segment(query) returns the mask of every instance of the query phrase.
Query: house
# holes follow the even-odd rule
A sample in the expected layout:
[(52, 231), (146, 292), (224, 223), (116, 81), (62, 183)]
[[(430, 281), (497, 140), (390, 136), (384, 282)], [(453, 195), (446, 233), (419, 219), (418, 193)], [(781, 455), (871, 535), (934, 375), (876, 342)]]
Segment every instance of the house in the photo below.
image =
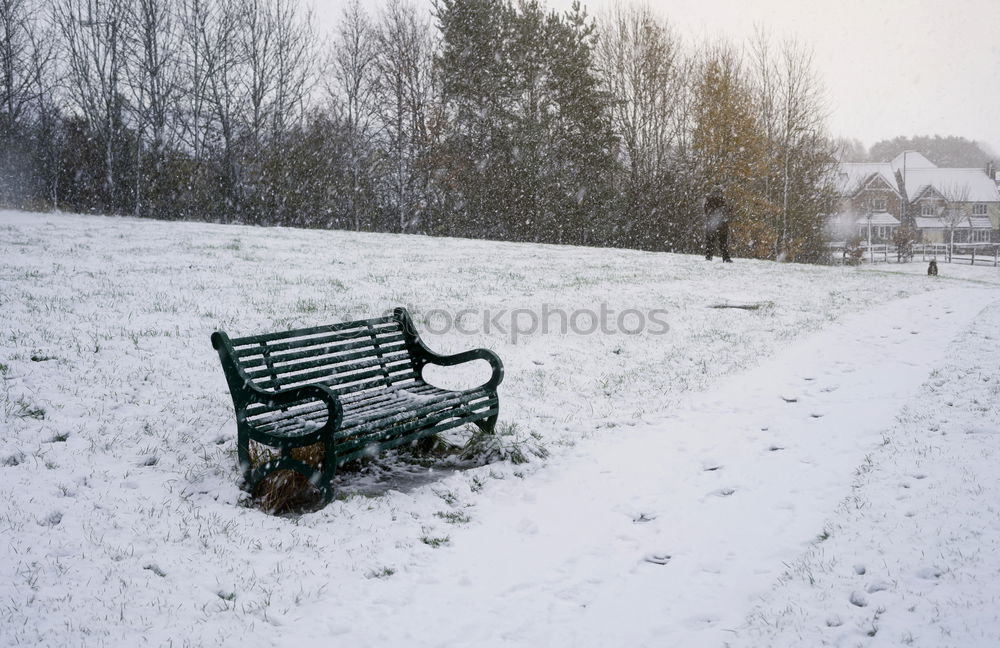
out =
[(978, 243), (1000, 242), (1000, 193), (993, 169), (971, 169), (939, 168), (919, 152), (906, 151), (887, 163), (842, 163), (837, 166), (837, 188), (840, 199), (837, 214), (830, 218), (828, 235), (835, 240), (845, 240), (854, 236), (877, 243), (891, 242), (896, 230), (905, 225), (914, 229), (917, 241), (931, 243), (937, 242)]
[(891, 240), (892, 235), (902, 222), (905, 201), (891, 163), (840, 163), (837, 169), (836, 184), (840, 200), (837, 211), (828, 224), (829, 236), (836, 240), (846, 240), (856, 235), (867, 239), (869, 224), (871, 228), (871, 240), (882, 242)]

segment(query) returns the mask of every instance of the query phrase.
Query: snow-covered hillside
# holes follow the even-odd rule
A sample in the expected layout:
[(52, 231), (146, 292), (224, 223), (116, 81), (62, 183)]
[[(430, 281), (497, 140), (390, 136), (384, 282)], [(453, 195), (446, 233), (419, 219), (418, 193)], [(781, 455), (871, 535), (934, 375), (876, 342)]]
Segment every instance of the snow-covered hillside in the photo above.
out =
[[(463, 240), (1, 212), (0, 234), (0, 645), (478, 646), (851, 645), (912, 640), (913, 645), (995, 645), (1000, 639), (993, 601), (1000, 593), (997, 563), (1000, 425), (996, 339), (1000, 315), (1000, 269), (942, 267), (939, 278), (927, 278), (918, 265), (869, 269), (808, 267), (739, 260), (729, 266), (690, 256)], [(208, 335), (219, 328), (236, 335), (378, 315), (400, 304), (411, 308), (427, 344), (444, 353), (485, 345), (506, 363), (499, 419), (516, 438), (545, 446), (548, 459), (471, 467), (386, 460), (338, 477), (339, 499), (315, 514), (278, 518), (247, 507), (237, 487), (232, 403)], [(629, 331), (585, 333), (586, 312), (603, 311)], [(475, 370), (437, 376), (444, 386), (476, 380)], [(548, 312), (550, 331), (526, 330)]]

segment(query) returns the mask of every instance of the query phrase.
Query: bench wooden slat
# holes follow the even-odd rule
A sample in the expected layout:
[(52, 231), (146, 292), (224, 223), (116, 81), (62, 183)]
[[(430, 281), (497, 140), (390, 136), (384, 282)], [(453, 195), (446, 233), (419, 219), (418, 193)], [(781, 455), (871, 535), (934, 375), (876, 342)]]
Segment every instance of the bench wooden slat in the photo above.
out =
[(443, 410), (432, 412), (422, 417), (398, 421), (389, 426), (365, 433), (359, 433), (345, 438), (339, 439), (337, 444), (338, 456), (361, 448), (393, 439), (420, 428), (432, 428), (443, 423), (451, 421), (459, 421), (463, 423), (470, 423), (477, 414), (489, 411), (496, 404), (484, 403), (482, 407), (465, 411)]
[[(406, 438), (407, 433), (426, 428), (431, 434), (463, 425), (473, 422), (467, 417), (458, 416), (450, 412), (442, 412), (432, 416), (399, 425), (389, 429), (383, 430), (339, 444), (338, 445), (338, 457), (345, 456), (344, 462), (353, 453), (361, 452), (360, 456), (364, 456), (366, 449), (373, 446), (380, 450), (398, 446), (407, 442), (392, 443)], [(477, 412), (477, 416), (490, 416), (496, 413), (497, 407), (485, 407)]]
[[(320, 401), (314, 401), (286, 410), (277, 410), (260, 406), (254, 410), (249, 409), (248, 421), (262, 431), (271, 432), (278, 428), (287, 420), (302, 417), (314, 419), (325, 419), (327, 410), (326, 405)], [(348, 425), (362, 414), (375, 418), (387, 411), (395, 412), (406, 406), (404, 399), (398, 397), (398, 392), (372, 391), (368, 397), (357, 404), (346, 404), (343, 427)], [(452, 392), (432, 387), (437, 393), (433, 402), (445, 400), (463, 392)]]
[(309, 337), (294, 338), (277, 341), (271, 340), (261, 340), (253, 344), (245, 344), (234, 348), (238, 357), (254, 356), (263, 353), (265, 349), (271, 354), (275, 354), (329, 345), (336, 346), (341, 344), (372, 339), (373, 335), (377, 339), (395, 335), (401, 337), (402, 333), (398, 325), (380, 325), (372, 329), (362, 328)]
[[(270, 371), (272, 366), (279, 371), (293, 371), (327, 364), (334, 365), (370, 357), (376, 355), (374, 347), (359, 346), (351, 349), (328, 348), (321, 351), (306, 351), (279, 357), (266, 358), (262, 356), (251, 361), (244, 360), (243, 365), (249, 377), (256, 377)], [(391, 340), (379, 346), (385, 355), (400, 354), (410, 357), (402, 336), (396, 336)]]
[[(496, 399), (486, 392), (472, 393), (446, 392), (442, 390), (439, 398), (418, 408), (407, 407), (407, 403), (396, 401), (376, 411), (365, 410), (346, 417), (334, 437), (346, 439), (359, 435), (366, 435), (411, 419), (416, 419), (438, 412), (447, 412), (451, 415), (459, 415), (481, 409)], [(280, 429), (284, 435), (284, 429), (300, 419), (305, 419), (314, 424), (322, 424), (326, 419), (326, 407), (322, 406), (296, 412), (292, 414), (282, 412), (272, 418), (262, 418), (252, 422), (262, 431), (273, 433)]]
[(369, 414), (366, 410), (363, 415), (346, 416), (340, 429), (345, 434), (366, 434), (386, 425), (410, 418), (418, 418), (427, 414), (447, 408), (455, 409), (476, 404), (489, 399), (490, 395), (483, 393), (454, 393), (450, 396), (445, 396), (416, 408), (392, 407), (384, 408), (379, 412)]
[[(386, 372), (381, 365), (376, 363), (365, 366), (360, 366), (350, 373), (332, 373), (327, 369), (321, 369), (289, 376), (279, 376), (275, 379), (255, 381), (258, 386), (264, 389), (269, 389), (294, 386), (303, 384), (316, 383), (324, 384), (339, 392), (338, 386), (342, 386), (375, 377), (382, 377), (381, 385), (387, 385)], [(390, 376), (416, 375), (412, 365), (407, 361), (395, 363), (391, 369)]]
[[(442, 432), (469, 424), (471, 421), (461, 420), (439, 423), (429, 428), (413, 427), (404, 434), (390, 441), (383, 442), (376, 445), (377, 451), (383, 451), (411, 444), (424, 437)], [(342, 461), (347, 462), (366, 457), (371, 456), (370, 444), (366, 446), (346, 451), (337, 457)], [(498, 415), (498, 408), (495, 407), (482, 413), (484, 417), (489, 418)]]
[(418, 415), (422, 412), (444, 407), (451, 407), (457, 405), (463, 405), (473, 401), (490, 397), (484, 392), (450, 392), (441, 390), (441, 392), (427, 397), (423, 402), (410, 400), (396, 400), (387, 402), (374, 407), (369, 407), (355, 411), (345, 410), (341, 429), (345, 430), (371, 420), (380, 420), (387, 416), (391, 416), (401, 411), (413, 412)]
[(388, 324), (399, 327), (399, 323), (391, 316), (358, 320), (298, 329), (260, 334), (231, 339), (231, 344), (235, 347), (252, 344), (256, 344), (262, 341), (272, 341), (330, 333), (334, 333), (354, 329), (363, 328), (370, 324), (377, 326)]
[[(385, 357), (367, 355), (361, 358), (346, 362), (329, 362), (325, 360), (319, 360), (309, 363), (298, 363), (291, 367), (276, 367), (270, 370), (266, 369), (260, 369), (246, 372), (249, 378), (254, 379), (255, 384), (268, 388), (274, 386), (298, 382), (316, 377), (320, 378), (331, 375), (342, 376), (365, 369), (376, 367), (386, 367), (391, 372), (397, 372), (412, 367), (412, 361), (406, 353), (398, 353)], [(266, 380), (257, 380), (263, 377), (271, 377)]]
[(326, 341), (322, 344), (310, 347), (299, 347), (289, 350), (279, 351), (270, 346), (257, 346), (249, 347), (237, 353), (242, 365), (248, 367), (292, 361), (317, 356), (339, 354), (350, 352), (375, 352), (377, 348), (393, 345), (397, 346), (401, 344), (405, 347), (405, 336), (400, 331), (394, 331), (374, 337), (368, 336), (361, 336), (333, 341)]

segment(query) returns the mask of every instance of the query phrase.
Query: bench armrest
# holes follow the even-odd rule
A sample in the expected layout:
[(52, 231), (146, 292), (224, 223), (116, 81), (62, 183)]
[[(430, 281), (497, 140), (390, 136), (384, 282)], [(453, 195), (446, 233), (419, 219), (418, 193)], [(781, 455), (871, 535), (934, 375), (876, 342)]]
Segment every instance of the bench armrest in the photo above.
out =
[(324, 429), (336, 430), (340, 426), (343, 416), (343, 407), (338, 395), (325, 385), (311, 384), (274, 391), (268, 391), (260, 388), (253, 383), (236, 360), (236, 356), (230, 340), (226, 334), (220, 331), (212, 334), (212, 343), (218, 352), (229, 386), (238, 418), (243, 416), (247, 406), (254, 403), (273, 408), (305, 401), (324, 401), (328, 410), (328, 419)]
[(422, 345), (425, 352), (424, 359), (429, 363), (444, 366), (452, 366), (476, 360), (485, 360), (491, 365), (492, 375), (490, 379), (483, 387), (494, 390), (502, 381), (504, 377), (504, 369), (501, 360), (494, 352), (484, 348), (470, 350), (451, 355), (441, 355), (434, 352)]
[(424, 364), (429, 363), (444, 366), (452, 366), (475, 360), (485, 360), (492, 366), (492, 377), (481, 387), (495, 391), (504, 378), (504, 371), (503, 364), (498, 355), (487, 349), (474, 349), (451, 355), (441, 355), (429, 349), (419, 336), (411, 317), (406, 309), (398, 306), (394, 311), (394, 317), (400, 324), (414, 358), (420, 363)]
[(268, 407), (279, 407), (305, 401), (324, 401), (327, 406), (331, 421), (335, 422), (334, 428), (338, 427), (343, 413), (343, 408), (338, 395), (325, 385), (312, 384), (270, 392), (251, 385), (249, 390), (251, 402), (262, 404)]
[[(294, 445), (310, 445), (324, 438), (332, 438), (331, 434), (340, 427), (343, 419), (343, 407), (338, 396), (324, 385), (311, 384), (272, 392), (253, 387), (249, 394), (248, 405), (254, 403), (262, 404), (269, 408), (274, 408), (306, 402), (321, 401), (327, 406), (327, 421), (320, 427), (303, 434), (264, 432), (244, 420), (252, 437), (273, 446), (280, 446), (293, 441)], [(244, 416), (244, 410), (238, 413), (238, 420)]]

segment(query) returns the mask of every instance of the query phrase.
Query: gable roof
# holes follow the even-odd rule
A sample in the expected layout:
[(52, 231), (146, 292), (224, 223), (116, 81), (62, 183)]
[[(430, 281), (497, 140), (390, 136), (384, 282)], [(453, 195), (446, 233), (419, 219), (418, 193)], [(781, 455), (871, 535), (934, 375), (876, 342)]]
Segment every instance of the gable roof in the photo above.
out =
[(877, 177), (884, 181), (888, 187), (898, 194), (898, 190), (893, 171), (889, 163), (840, 163), (838, 167), (837, 187), (840, 195), (845, 196), (851, 196), (855, 194), (870, 182), (873, 177)]
[(901, 171), (905, 168), (907, 172), (917, 169), (930, 169), (937, 168), (937, 166), (920, 153), (915, 151), (905, 151), (893, 159), (890, 163), (891, 168), (895, 171)]
[(932, 189), (946, 199), (967, 202), (1000, 202), (1000, 193), (995, 182), (981, 169), (946, 169), (942, 168), (924, 169), (911, 169), (908, 165), (905, 181), (910, 202), (915, 201), (923, 197)]

